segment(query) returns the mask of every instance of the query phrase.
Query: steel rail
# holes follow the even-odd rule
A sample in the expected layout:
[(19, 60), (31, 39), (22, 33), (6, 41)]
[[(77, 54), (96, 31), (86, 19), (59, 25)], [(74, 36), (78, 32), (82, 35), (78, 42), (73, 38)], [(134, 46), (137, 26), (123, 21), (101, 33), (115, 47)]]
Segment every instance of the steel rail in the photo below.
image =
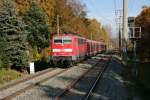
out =
[[(61, 93), (56, 96), (55, 95), (55, 100), (60, 100), (61, 96), (62, 98), (64, 94), (65, 95), (66, 92), (70, 90), (83, 78), (87, 73), (91, 71), (91, 69), (94, 69), (94, 66), (95, 66), (100, 63), (98, 62), (94, 65), (93, 66), (93, 67), (92, 67), (82, 74), (79, 78), (74, 81), (71, 82)], [(102, 60), (101, 58), (100, 62)]]
[(2, 90), (7, 89), (16, 85), (24, 82), (30, 80), (34, 78), (42, 75), (46, 73), (48, 73), (52, 71), (56, 70), (56, 68), (54, 69), (50, 68), (52, 69), (49, 69), (42, 71), (38, 73), (33, 74), (35, 75), (24, 77), (21, 79), (15, 81), (9, 84), (9, 82), (7, 85), (0, 87), (0, 91), (4, 91)]
[(15, 97), (28, 90), (34, 88), (34, 87), (39, 85), (44, 82), (56, 76), (57, 76), (62, 73), (70, 69), (63, 69), (62, 71), (55, 73), (55, 74), (48, 77), (37, 82), (33, 84), (31, 84), (28, 86), (24, 88), (23, 88), (16, 92), (11, 94), (11, 95), (5, 97), (1, 100), (10, 100), (14, 97)]
[(111, 58), (109, 58), (108, 63), (107, 61), (106, 66), (105, 64), (102, 70), (102, 71), (99, 72), (98, 76), (94, 82), (94, 83), (89, 91), (89, 93), (88, 91), (86, 95), (85, 95), (83, 100), (88, 100), (93, 91), (97, 84), (99, 82), (105, 71), (109, 65)]

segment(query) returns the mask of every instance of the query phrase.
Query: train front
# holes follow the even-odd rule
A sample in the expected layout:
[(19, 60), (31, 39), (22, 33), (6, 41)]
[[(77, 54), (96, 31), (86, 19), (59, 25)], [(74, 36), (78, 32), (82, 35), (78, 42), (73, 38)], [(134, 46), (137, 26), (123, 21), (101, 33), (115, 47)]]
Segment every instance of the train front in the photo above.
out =
[(52, 58), (53, 64), (57, 65), (62, 64), (68, 65), (72, 64), (72, 62), (73, 58), (72, 58), (74, 54), (73, 47), (73, 36), (71, 35), (67, 35), (63, 34), (65, 35), (59, 35), (53, 36), (52, 41)]

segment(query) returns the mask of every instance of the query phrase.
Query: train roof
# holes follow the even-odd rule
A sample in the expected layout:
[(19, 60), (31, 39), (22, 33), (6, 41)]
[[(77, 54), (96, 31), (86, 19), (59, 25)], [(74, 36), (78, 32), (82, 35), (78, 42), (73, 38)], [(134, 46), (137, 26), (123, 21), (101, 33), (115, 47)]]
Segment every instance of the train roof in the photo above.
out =
[(104, 42), (100, 41), (98, 41), (87, 39), (86, 38), (81, 36), (76, 33), (66, 33), (68, 34), (64, 33), (60, 33), (59, 35), (57, 34), (52, 35), (57, 37), (58, 35), (58, 37), (67, 36), (73, 36), (78, 37), (84, 39), (85, 39), (90, 42), (92, 41), (93, 42), (97, 43), (106, 44)]
[(55, 37), (59, 37), (68, 36), (72, 36), (82, 38), (87, 39), (83, 37), (78, 35), (75, 35), (75, 32), (74, 34), (70, 33), (66, 34), (62, 33), (61, 34), (57, 35), (59, 34), (52, 35)]

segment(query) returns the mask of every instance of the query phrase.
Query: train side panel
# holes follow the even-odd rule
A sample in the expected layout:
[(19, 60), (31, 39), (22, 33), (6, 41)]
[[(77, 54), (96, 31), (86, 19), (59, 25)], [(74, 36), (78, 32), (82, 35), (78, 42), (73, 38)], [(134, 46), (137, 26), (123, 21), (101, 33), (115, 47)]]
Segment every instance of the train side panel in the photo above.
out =
[(57, 64), (59, 62), (69, 61), (70, 62), (77, 62), (84, 59), (85, 58), (87, 57), (85, 56), (91, 56), (96, 55), (96, 54), (101, 52), (107, 48), (104, 47), (106, 47), (103, 42), (100, 42), (87, 39), (84, 38), (79, 36), (68, 34), (62, 34), (60, 35), (55, 35), (53, 36), (51, 44), (52, 50), (51, 57), (52, 55), (52, 61), (56, 63)]
[(81, 38), (79, 36), (77, 40), (79, 41), (77, 41), (78, 45), (77, 48), (78, 46), (77, 52), (78, 50), (78, 54), (79, 60), (81, 60), (85, 58), (87, 54), (87, 43), (85, 38)]

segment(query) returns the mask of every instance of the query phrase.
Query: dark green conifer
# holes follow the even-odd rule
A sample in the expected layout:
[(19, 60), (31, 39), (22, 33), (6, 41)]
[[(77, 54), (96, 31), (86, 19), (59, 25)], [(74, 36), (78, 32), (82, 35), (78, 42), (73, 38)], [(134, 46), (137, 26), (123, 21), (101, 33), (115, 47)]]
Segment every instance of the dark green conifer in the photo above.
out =
[(1, 12), (0, 13), (0, 42), (1, 50), (0, 50), (2, 54), (1, 53), (1, 57), (2, 61), (4, 56), (4, 62), (7, 63), (7, 66), (13, 67), (17, 69), (18, 70), (20, 70), (26, 66), (27, 66), (27, 53), (26, 44), (27, 46), (26, 38), (28, 33), (25, 28), (26, 28), (26, 26), (21, 19), (17, 18), (15, 14), (15, 12), (13, 8), (13, 5), (11, 0), (4, 0), (3, 8)]
[(24, 22), (28, 25), (28, 28), (27, 28), (30, 33), (28, 36), (28, 40), (29, 44), (33, 47), (37, 46), (38, 48), (39, 49), (44, 48), (49, 45), (48, 40), (48, 26), (45, 14), (44, 13), (40, 8), (35, 2), (32, 2), (31, 7), (25, 14), (23, 18)]

